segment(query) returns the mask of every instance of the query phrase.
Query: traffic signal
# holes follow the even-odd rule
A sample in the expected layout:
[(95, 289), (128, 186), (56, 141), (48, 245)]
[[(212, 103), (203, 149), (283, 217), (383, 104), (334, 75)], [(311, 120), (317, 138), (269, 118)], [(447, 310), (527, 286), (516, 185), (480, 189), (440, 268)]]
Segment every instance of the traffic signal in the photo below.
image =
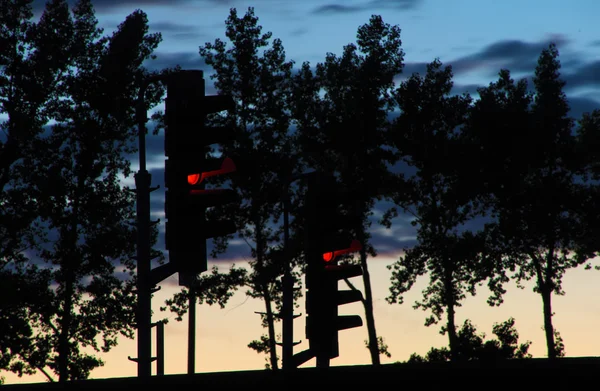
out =
[(173, 263), (180, 277), (180, 285), (189, 285), (189, 280), (199, 273), (207, 271), (207, 239), (230, 234), (237, 230), (232, 220), (207, 221), (206, 209), (236, 201), (235, 191), (228, 189), (206, 189), (206, 182), (212, 177), (228, 174), (236, 171), (235, 163), (229, 157), (215, 158), (207, 156), (210, 144), (225, 143), (233, 141), (233, 128), (215, 128), (204, 126), (208, 114), (234, 109), (232, 97), (223, 95), (205, 96), (205, 83), (202, 71), (188, 70), (170, 75), (167, 83), (165, 145), (165, 154), (168, 158), (165, 162), (165, 176), (166, 198), (165, 202), (166, 228), (166, 247), (169, 253), (169, 262)]
[(307, 263), (306, 282), (307, 290), (306, 309), (307, 313), (306, 334), (312, 352), (317, 358), (317, 366), (327, 366), (329, 359), (339, 356), (338, 331), (362, 326), (362, 320), (359, 315), (339, 316), (337, 306), (362, 300), (362, 292), (355, 290), (338, 290), (338, 280), (362, 275), (361, 265), (339, 264), (339, 259), (345, 255), (357, 252), (362, 249), (361, 243), (352, 236), (351, 232), (362, 224), (362, 218), (346, 211), (342, 206), (350, 204), (348, 198), (351, 194), (344, 192), (336, 182), (334, 177), (317, 173), (308, 184), (305, 207), (306, 219), (306, 255)]

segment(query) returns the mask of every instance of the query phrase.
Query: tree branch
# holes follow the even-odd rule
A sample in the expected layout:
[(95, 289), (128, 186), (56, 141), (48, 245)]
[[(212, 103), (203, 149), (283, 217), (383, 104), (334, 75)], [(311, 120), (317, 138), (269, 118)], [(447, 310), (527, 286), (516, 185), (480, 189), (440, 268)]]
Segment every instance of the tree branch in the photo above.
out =
[(534, 267), (536, 271), (536, 274), (538, 278), (538, 284), (540, 285), (540, 289), (543, 289), (544, 287), (545, 282), (539, 259), (535, 253), (531, 250), (528, 251), (530, 257), (531, 257)]
[(252, 251), (256, 251), (255, 249), (250, 243), (245, 236), (242, 236), (242, 238), (247, 245), (248, 245), (251, 250)]
[[(350, 289), (354, 291), (358, 291), (358, 290), (346, 277), (344, 280)], [(365, 300), (364, 297), (361, 300), (362, 304), (365, 305), (366, 303), (366, 298)]]
[(45, 375), (50, 382), (55, 382), (55, 381), (47, 372), (44, 368), (40, 367), (36, 367), (37, 369)]

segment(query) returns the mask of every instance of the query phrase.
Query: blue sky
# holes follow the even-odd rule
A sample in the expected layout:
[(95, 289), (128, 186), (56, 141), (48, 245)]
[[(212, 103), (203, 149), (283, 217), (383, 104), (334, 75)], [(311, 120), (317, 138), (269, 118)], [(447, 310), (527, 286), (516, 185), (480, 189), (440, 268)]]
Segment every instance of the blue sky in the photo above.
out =
[[(496, 80), (500, 68), (509, 68), (515, 78), (531, 78), (540, 52), (551, 42), (556, 43), (560, 52), (563, 76), (567, 82), (566, 91), (571, 103), (573, 117), (578, 118), (584, 113), (600, 106), (600, 28), (595, 27), (592, 15), (600, 6), (591, 1), (579, 1), (577, 6), (561, 1), (531, 1), (526, 3), (514, 1), (462, 1), (446, 2), (427, 0), (375, 0), (344, 2), (261, 0), (252, 2), (235, 0), (223, 1), (202, 0), (150, 1), (115, 1), (96, 2), (99, 21), (108, 31), (114, 30), (127, 14), (140, 7), (148, 14), (152, 32), (162, 32), (164, 39), (157, 51), (157, 60), (147, 63), (150, 68), (161, 68), (178, 64), (187, 69), (204, 69), (209, 93), (214, 92), (208, 77), (213, 71), (204, 64), (198, 53), (198, 46), (224, 37), (224, 23), (231, 7), (237, 8), (240, 17), (250, 5), (254, 7), (264, 32), (271, 31), (274, 38), (281, 38), (288, 58), (295, 61), (297, 66), (308, 60), (313, 65), (323, 60), (327, 52), (341, 54), (343, 46), (355, 40), (357, 28), (368, 21), (371, 14), (381, 14), (385, 22), (401, 27), (405, 64), (404, 72), (396, 78), (398, 82), (414, 72), (424, 72), (426, 65), (438, 56), (443, 63), (453, 65), (456, 93), (469, 92), (476, 95), (476, 88)], [(393, 250), (410, 243), (412, 228), (406, 221), (393, 226), (393, 232), (385, 232), (376, 226), (374, 240), (382, 251)], [(152, 170), (154, 184), (163, 185), (163, 141), (160, 136), (148, 138), (149, 166)], [(162, 212), (162, 192), (153, 193), (153, 206), (158, 218)], [(236, 254), (231, 252), (224, 256), (229, 259)]]
[[(198, 54), (198, 47), (219, 38), (224, 38), (224, 23), (231, 7), (236, 7), (240, 16), (252, 5), (263, 29), (282, 41), (289, 59), (295, 60), (297, 67), (306, 60), (314, 64), (323, 60), (327, 52), (341, 54), (344, 45), (355, 41), (356, 30), (374, 14), (382, 15), (384, 22), (401, 27), (406, 70), (398, 81), (414, 72), (423, 72), (426, 64), (439, 57), (443, 63), (454, 66), (456, 92), (475, 92), (476, 87), (495, 81), (500, 68), (509, 68), (516, 78), (532, 76), (539, 53), (552, 41), (557, 44), (573, 115), (577, 118), (584, 112), (600, 107), (600, 28), (596, 20), (600, 12), (600, 2), (592, 0), (567, 1), (563, 0), (494, 1), (490, 0), (366, 0), (362, 1), (220, 0), (96, 0), (94, 4), (100, 24), (110, 34), (134, 9), (143, 9), (148, 15), (152, 32), (162, 32), (163, 40), (156, 53), (159, 58), (150, 65), (157, 68), (179, 65), (187, 69), (202, 69), (210, 73)], [(372, 261), (377, 328), (387, 340), (393, 355), (391, 361), (407, 359), (411, 352), (425, 353), (432, 345), (441, 346), (447, 343), (434, 327), (423, 327), (425, 315), (410, 308), (411, 299), (403, 306), (386, 304), (384, 300), (389, 282), (389, 273), (384, 266), (394, 261), (402, 247), (414, 241), (414, 232), (408, 221), (403, 219), (388, 232), (374, 225), (373, 242), (382, 255)], [(263, 357), (249, 350), (245, 345), (262, 333), (255, 310), (261, 310), (260, 301), (251, 305), (241, 292), (232, 299), (231, 308), (224, 311), (203, 306), (199, 311), (198, 371), (256, 369), (264, 365)], [(598, 295), (590, 273), (575, 271), (565, 279), (567, 295), (556, 302), (557, 326), (563, 334), (569, 355), (590, 355), (599, 350), (600, 344), (583, 340), (589, 334), (590, 338), (600, 324), (600, 308), (579, 307), (582, 298)], [(493, 323), (515, 316), (523, 338), (534, 341), (532, 352), (540, 357), (544, 355), (541, 300), (529, 290), (519, 291), (514, 289), (499, 313), (486, 307), (483, 294), (471, 299), (458, 313), (459, 322), (470, 316), (488, 335)], [(116, 351), (105, 356), (106, 367), (93, 373), (93, 377), (132, 376), (136, 374), (136, 365), (126, 360), (127, 355), (135, 355), (135, 341), (123, 341)], [(167, 373), (185, 372), (185, 325), (172, 322), (167, 327)], [(362, 345), (366, 328), (348, 331), (346, 335), (358, 341), (341, 348), (341, 357), (334, 364), (365, 364), (369, 362), (367, 350)], [(149, 163), (154, 185), (163, 185), (163, 139), (159, 136), (148, 136)], [(168, 279), (154, 302), (156, 310), (164, 298), (177, 289), (175, 279)], [(241, 243), (226, 255), (226, 268), (231, 260), (243, 265), (245, 244)], [(163, 192), (151, 193), (154, 217), (163, 217)], [(300, 322), (296, 327), (297, 339), (304, 339)], [(349, 313), (362, 313), (360, 306), (350, 308)], [(234, 326), (241, 322), (246, 326), (244, 333)], [(37, 15), (44, 2), (35, 0)], [(583, 317), (588, 320), (589, 329), (580, 325)], [(568, 286), (578, 287), (578, 293), (570, 293)], [(421, 288), (417, 288), (413, 299), (417, 299)], [(164, 248), (162, 237), (158, 248)], [(296, 351), (305, 349), (301, 344)]]

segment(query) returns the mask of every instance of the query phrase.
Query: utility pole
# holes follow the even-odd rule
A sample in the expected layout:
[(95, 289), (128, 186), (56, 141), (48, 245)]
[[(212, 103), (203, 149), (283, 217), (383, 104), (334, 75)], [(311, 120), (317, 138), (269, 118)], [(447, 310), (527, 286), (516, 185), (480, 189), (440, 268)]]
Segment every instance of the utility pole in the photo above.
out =
[(188, 304), (189, 308), (188, 329), (188, 374), (191, 375), (195, 373), (195, 344), (196, 314), (196, 304), (195, 287), (191, 284), (189, 288), (189, 300)]
[(160, 77), (154, 77), (143, 80), (141, 76), (138, 94), (136, 115), (138, 123), (139, 160), (139, 171), (134, 175), (136, 188), (137, 240), (136, 246), (137, 252), (136, 256), (137, 264), (137, 289), (138, 303), (136, 315), (137, 337), (137, 358), (128, 358), (138, 364), (138, 378), (149, 378), (152, 372), (151, 363), (156, 359), (151, 356), (152, 341), (151, 330), (152, 326), (151, 319), (151, 294), (156, 291), (151, 281), (150, 230), (151, 223), (150, 218), (150, 193), (159, 187), (150, 188), (151, 176), (146, 168), (146, 144), (145, 140), (147, 116), (147, 110), (144, 100), (145, 92), (149, 84), (160, 80)]
[[(139, 150), (139, 170), (135, 175), (137, 211), (137, 288), (138, 304), (136, 313), (137, 341), (138, 358), (127, 357), (132, 361), (138, 362), (138, 378), (148, 378), (152, 375), (151, 364), (156, 358), (151, 356), (151, 295), (158, 289), (153, 286), (175, 273), (179, 273), (180, 283), (188, 280), (188, 276), (206, 271), (206, 239), (233, 233), (237, 230), (233, 221), (220, 221), (207, 226), (203, 210), (213, 205), (233, 201), (234, 191), (220, 188), (216, 197), (214, 188), (209, 192), (204, 190), (204, 183), (200, 178), (206, 173), (210, 176), (230, 173), (237, 169), (231, 159), (207, 159), (202, 155), (198, 156), (197, 149), (216, 143), (226, 142), (235, 134), (231, 128), (214, 128), (204, 127), (204, 117), (200, 131), (186, 127), (197, 120), (198, 109), (203, 117), (209, 114), (231, 109), (234, 105), (233, 98), (224, 95), (206, 96), (202, 70), (181, 70), (175, 73), (152, 76), (144, 79), (142, 74), (138, 74), (139, 80), (136, 115), (138, 124)], [(169, 252), (169, 262), (151, 270), (150, 227), (160, 221), (150, 222), (150, 193), (159, 187), (150, 188), (151, 177), (146, 168), (146, 136), (147, 109), (144, 101), (145, 93), (149, 85), (162, 80), (167, 80), (167, 98), (165, 104), (166, 127), (165, 132), (165, 156), (170, 158), (165, 163), (165, 186), (166, 247)], [(191, 206), (198, 200), (204, 200), (202, 208)], [(193, 362), (187, 367), (193, 371)], [(191, 225), (197, 230), (189, 230)], [(195, 323), (195, 315), (190, 321)]]
[(160, 321), (155, 324), (157, 328), (157, 347), (156, 351), (157, 351), (156, 355), (157, 359), (157, 370), (156, 374), (160, 376), (160, 375), (164, 375), (164, 322)]
[(284, 235), (284, 274), (282, 283), (283, 297), (281, 316), (283, 324), (282, 331), (282, 368), (287, 371), (295, 369), (303, 363), (312, 358), (312, 354), (309, 350), (294, 355), (294, 347), (301, 342), (294, 342), (293, 336), (294, 330), (293, 323), (295, 319), (301, 316), (301, 314), (294, 315), (294, 280), (292, 274), (292, 263), (290, 251), (289, 217), (290, 201), (290, 188), (292, 183), (300, 179), (304, 179), (314, 174), (310, 173), (291, 175), (287, 172), (282, 195), (283, 213)]

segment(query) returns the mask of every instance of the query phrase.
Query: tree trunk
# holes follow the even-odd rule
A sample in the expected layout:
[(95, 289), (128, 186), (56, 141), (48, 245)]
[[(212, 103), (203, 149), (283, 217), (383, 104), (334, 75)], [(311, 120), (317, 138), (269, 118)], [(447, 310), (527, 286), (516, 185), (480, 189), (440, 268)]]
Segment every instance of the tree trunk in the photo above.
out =
[(541, 290), (541, 294), (543, 302), (543, 306), (544, 326), (546, 338), (548, 357), (550, 359), (556, 359), (556, 350), (554, 336), (554, 330), (552, 320), (551, 289), (547, 288), (544, 286)]
[[(275, 331), (274, 318), (271, 306), (271, 299), (269, 289), (269, 282), (264, 280), (260, 287), (265, 305), (265, 309), (267, 320), (269, 343), (269, 353), (271, 369), (276, 371), (278, 368), (277, 355), (277, 349)], [(262, 269), (265, 249), (264, 251), (263, 227), (262, 220), (255, 218), (256, 240), (257, 269), (259, 273), (259, 278), (265, 278), (263, 268)]]
[(370, 279), (367, 263), (367, 255), (364, 246), (360, 253), (361, 263), (363, 271), (363, 280), (365, 293), (365, 297), (363, 301), (365, 312), (366, 322), (369, 340), (368, 345), (371, 357), (372, 364), (376, 366), (380, 365), (380, 359), (378, 343), (373, 310), (373, 300)]
[(447, 306), (447, 329), (449, 341), (450, 351), (452, 361), (458, 361), (459, 357), (459, 346), (458, 339), (456, 331), (455, 318), (455, 307), (453, 304)]
[(453, 291), (451, 263), (449, 259), (444, 267), (444, 285), (447, 314), (447, 330), (449, 341), (451, 360), (456, 362), (459, 358), (459, 349), (460, 349), (456, 330), (455, 317), (455, 301)]
[(263, 285), (263, 293), (265, 304), (267, 321), (268, 325), (269, 345), (269, 352), (271, 367), (272, 370), (277, 370), (278, 368), (277, 350), (275, 330), (274, 323), (274, 317), (271, 305), (271, 299), (270, 294), (268, 288), (268, 284)]
[[(71, 323), (72, 323), (72, 312), (74, 288), (74, 274), (69, 268), (65, 274), (65, 289), (64, 293), (62, 317), (60, 323), (60, 333), (58, 339), (58, 351), (57, 364), (58, 368), (59, 382), (65, 382), (69, 380), (69, 372), (68, 368), (70, 352), (69, 344)], [(71, 266), (65, 265), (65, 269)]]
[(77, 229), (79, 221), (79, 213), (80, 199), (86, 176), (80, 175), (77, 179), (77, 187), (74, 199), (70, 226), (62, 235), (68, 235), (60, 246), (65, 246), (66, 254), (61, 261), (61, 269), (65, 277), (64, 284), (65, 284), (63, 308), (63, 315), (60, 324), (60, 332), (58, 342), (58, 365), (59, 382), (64, 382), (71, 380), (69, 374), (70, 350), (70, 334), (73, 320), (72, 311), (74, 304), (74, 293), (75, 295), (77, 273), (76, 271), (79, 259), (75, 259), (73, 254), (76, 254), (77, 244), (79, 236)]

